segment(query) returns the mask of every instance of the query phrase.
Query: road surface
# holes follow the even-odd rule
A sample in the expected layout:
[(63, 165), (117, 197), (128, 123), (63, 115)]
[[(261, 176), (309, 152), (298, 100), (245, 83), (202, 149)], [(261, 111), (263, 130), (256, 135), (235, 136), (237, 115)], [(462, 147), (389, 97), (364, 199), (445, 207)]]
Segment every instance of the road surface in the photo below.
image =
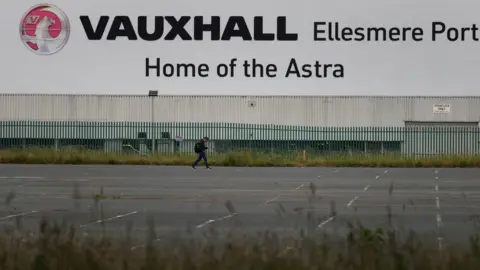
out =
[[(473, 221), (480, 208), (480, 169), (410, 169), (362, 168), (218, 168), (208, 171), (200, 167), (196, 170), (186, 167), (140, 166), (86, 166), (54, 165), (0, 165), (0, 193), (4, 201), (0, 211), (0, 227), (14, 226), (20, 219), (22, 228), (36, 230), (42, 216), (60, 220), (66, 219), (84, 233), (98, 232), (102, 227), (101, 219), (108, 232), (124, 232), (127, 224), (133, 225), (133, 232), (145, 233), (147, 216), (153, 216), (157, 235), (164, 235), (189, 230), (201, 232), (210, 228), (240, 228), (247, 231), (268, 229), (279, 230), (311, 227), (317, 231), (334, 232), (345, 232), (347, 221), (356, 221), (366, 226), (387, 226), (389, 222), (388, 207), (393, 226), (432, 234), (444, 241), (454, 241), (466, 239), (474, 230)], [(307, 218), (309, 209), (313, 209), (313, 218)]]

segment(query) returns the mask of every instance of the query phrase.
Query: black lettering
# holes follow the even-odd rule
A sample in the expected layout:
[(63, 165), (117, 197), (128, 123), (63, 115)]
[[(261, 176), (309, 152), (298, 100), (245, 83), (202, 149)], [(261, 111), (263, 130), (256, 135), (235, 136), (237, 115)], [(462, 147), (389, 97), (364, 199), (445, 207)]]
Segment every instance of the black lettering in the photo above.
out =
[(406, 37), (406, 30), (407, 32), (409, 28), (408, 28), (402, 32), (405, 34), (401, 37), (398, 37), (401, 35), (400, 30), (399, 28), (391, 28), (389, 32), (389, 36), (391, 41), (398, 41), (400, 40), (405, 41)]
[[(243, 65), (244, 69), (244, 73), (245, 77), (262, 77), (266, 76), (270, 78), (276, 77), (277, 68), (275, 64), (268, 64), (265, 66), (260, 63), (257, 63), (257, 61), (255, 58), (251, 60), (251, 65), (248, 60), (244, 61)], [(249, 71), (249, 70), (251, 69), (251, 75)]]
[(344, 76), (344, 66), (340, 64), (335, 64), (334, 66), (335, 70), (333, 72), (333, 76), (336, 78), (343, 78)]
[(208, 77), (209, 70), (209, 66), (203, 63), (197, 66), (192, 63), (179, 63), (175, 64), (169, 63), (161, 63), (160, 58), (156, 58), (156, 63), (151, 65), (149, 57), (145, 59), (146, 67), (146, 77), (150, 77), (150, 70), (156, 70), (156, 76), (158, 77), (162, 76), (167, 77), (196, 77), (197, 75), (201, 77)]
[(447, 31), (447, 39), (450, 41), (456, 41), (459, 37), (460, 34), (456, 28), (449, 28)]
[(472, 27), (472, 39), (475, 41), (479, 41), (479, 39), (477, 35), (477, 33), (479, 29), (476, 25), (477, 24), (473, 24)]
[(355, 31), (355, 41), (363, 41), (365, 38), (365, 34), (363, 32), (364, 29), (362, 28), (356, 28)]
[(194, 40), (203, 40), (204, 34), (204, 32), (210, 32), (211, 34), (211, 40), (220, 40), (220, 16), (212, 16), (211, 19), (211, 24), (205, 24), (204, 21), (204, 17), (202, 16), (198, 16), (194, 17)]
[(472, 24), (472, 28), (464, 27), (461, 28), (461, 40), (464, 41), (465, 41), (467, 37), (466, 37), (469, 32), (472, 31), (472, 40), (476, 40), (474, 38), (473, 26)]
[(263, 17), (259, 16), (255, 17), (254, 18), (254, 40), (259, 41), (274, 41), (275, 39), (275, 34), (273, 33), (264, 33), (264, 30)]
[(87, 16), (80, 16), (80, 20), (85, 32), (88, 39), (91, 40), (101, 40), (106, 29), (109, 20), (109, 16), (101, 16), (97, 25), (96, 29), (94, 30), (91, 22), (89, 17)]
[[(322, 65), (317, 60), (313, 65), (309, 64), (305, 64), (301, 65), (301, 72), (299, 66), (296, 60), (293, 57), (290, 61), (285, 77), (290, 77), (288, 76), (293, 75), (299, 78), (311, 78), (313, 75), (317, 78), (327, 78), (329, 73), (332, 73), (333, 77), (338, 78), (344, 78), (344, 69), (343, 65), (339, 64), (326, 64)], [(314, 71), (311, 71), (313, 67)], [(333, 69), (333, 71), (329, 71)]]
[(258, 68), (260, 75), (258, 76), (263, 77), (264, 75), (264, 68), (262, 64), (258, 63), (257, 63), (256, 59), (253, 59), (252, 62), (252, 77), (257, 77), (257, 70)]
[(295, 59), (293, 58), (292, 58), (289, 63), (285, 77), (289, 77), (292, 74), (296, 75), (297, 77), (301, 77), (300, 71), (299, 70)]
[(246, 60), (246, 62), (245, 60), (243, 64), (244, 70), (244, 76), (248, 78), (252, 77), (252, 74), (251, 76), (249, 72), (250, 68), (250, 64), (248, 60)]
[(342, 31), (342, 39), (346, 41), (350, 41), (352, 40), (353, 30), (352, 28), (344, 28)]
[(319, 29), (320, 26), (325, 26), (326, 24), (326, 22), (314, 22), (314, 41), (326, 41), (326, 38), (324, 37), (319, 37), (319, 34), (325, 34), (326, 31), (323, 29)]
[(417, 27), (412, 30), (412, 39), (415, 41), (422, 41), (423, 39), (423, 29), (418, 27)]
[(173, 65), (168, 63), (163, 66), (163, 76), (167, 77), (167, 78), (171, 77), (175, 74), (175, 70)]
[(328, 77), (328, 68), (330, 68), (334, 66), (331, 64), (327, 64), (323, 65), (323, 70), (321, 70), (322, 66), (319, 62), (316, 62), (315, 65), (316, 77), (320, 77), (318, 78), (324, 77)]
[[(204, 40), (205, 33), (210, 32), (211, 36), (211, 40), (219, 40), (228, 41), (235, 37), (237, 37), (245, 41), (273, 41), (276, 39), (280, 41), (293, 41), (298, 40), (298, 34), (287, 32), (287, 26), (286, 17), (277, 17), (277, 25), (276, 33), (265, 31), (264, 17), (258, 16), (254, 17), (253, 26), (253, 35), (243, 16), (233, 16), (229, 17), (222, 34), (220, 16), (211, 16), (211, 23), (206, 23), (203, 16), (198, 16), (194, 17), (194, 26), (193, 39), (186, 27), (192, 17), (188, 16), (175, 17), (173, 16), (154, 16), (154, 30), (148, 30), (148, 16), (137, 16), (137, 29), (134, 28), (132, 22), (128, 16), (114, 16), (105, 40), (115, 40), (121, 37), (125, 37), (129, 40), (136, 40), (141, 39), (147, 41), (156, 41), (164, 37), (164, 40), (174, 40), (177, 38), (183, 40)], [(79, 16), (88, 40), (101, 40), (104, 36), (108, 24), (110, 20), (110, 16), (101, 16), (95, 29), (89, 16)], [(172, 27), (167, 34), (165, 28), (167, 23)], [(315, 23), (316, 28), (323, 23)]]
[(149, 58), (147, 58), (145, 59), (146, 63), (146, 77), (149, 77), (150, 75), (150, 69), (155, 69), (156, 71), (156, 76), (159, 77), (160, 75), (160, 58), (156, 58), (156, 64), (154, 65), (150, 65), (150, 61)]
[(138, 19), (138, 34), (140, 38), (146, 41), (154, 41), (158, 40), (163, 36), (164, 28), (164, 21), (162, 16), (155, 16), (154, 21), (155, 22), (154, 29), (153, 33), (149, 33), (147, 29), (147, 16), (139, 16)]
[[(446, 28), (446, 25), (442, 22), (433, 22), (432, 25), (432, 41), (436, 41), (436, 38), (437, 34), (441, 34), (445, 32)], [(440, 28), (440, 29), (437, 28), (441, 27)]]
[[(302, 66), (303, 75), (302, 73), (301, 77), (306, 78), (307, 78), (311, 77), (312, 73), (311, 69), (311, 65), (306, 64)], [(318, 75), (318, 69), (317, 71), (317, 77)]]
[(208, 77), (209, 70), (209, 66), (206, 64), (200, 64), (198, 68), (198, 73), (200, 77)]
[[(369, 39), (369, 40), (373, 40), (371, 39), (378, 41), (382, 39), (380, 36), (380, 34), (383, 38), (383, 41), (386, 41), (386, 29), (383, 27), (379, 27), (377, 28), (369, 28), (368, 27), (367, 32)], [(372, 38), (372, 35), (374, 35), (374, 38)]]
[(286, 17), (284, 16), (280, 16), (282, 17), (277, 17), (277, 40), (282, 41), (294, 41), (298, 40), (298, 34), (292, 33), (287, 33), (287, 28)]
[(165, 19), (171, 26), (172, 28), (166, 36), (165, 35), (165, 40), (173, 40), (178, 36), (183, 40), (192, 40), (192, 38), (188, 32), (185, 28), (186, 24), (190, 21), (191, 17), (189, 16), (183, 16), (181, 17), (177, 20), (175, 17), (171, 16), (166, 16)]
[[(334, 33), (335, 35), (333, 39), (335, 41), (341, 41), (341, 37), (338, 35), (340, 35), (339, 30), (339, 23), (337, 22), (336, 21), (334, 25), (335, 29)], [(329, 32), (331, 32), (331, 27), (330, 29), (331, 24), (329, 24)], [(332, 41), (332, 38), (329, 39)]]
[(270, 78), (276, 77), (277, 68), (276, 65), (272, 64), (267, 64), (266, 69), (266, 76)]
[(218, 77), (221, 77), (222, 78), (227, 76), (228, 74), (228, 65), (222, 63), (217, 66), (217, 73)]
[[(183, 72), (183, 76), (185, 77), (189, 77), (190, 76), (195, 77), (196, 76), (195, 71), (195, 65), (193, 64), (177, 64), (177, 77), (182, 77), (181, 72)], [(190, 75), (189, 70), (189, 68), (192, 74)]]
[(116, 40), (118, 36), (119, 37), (127, 37), (129, 41), (130, 40), (136, 40), (138, 39), (133, 26), (128, 16), (116, 16), (113, 20), (112, 25), (109, 32), (107, 36), (107, 40)]
[[(243, 40), (250, 41), (252, 40), (252, 37), (244, 18), (240, 16), (233, 16), (228, 19), (221, 40), (226, 41), (231, 40), (232, 37), (241, 37)], [(236, 26), (238, 26), (238, 30), (235, 29)]]

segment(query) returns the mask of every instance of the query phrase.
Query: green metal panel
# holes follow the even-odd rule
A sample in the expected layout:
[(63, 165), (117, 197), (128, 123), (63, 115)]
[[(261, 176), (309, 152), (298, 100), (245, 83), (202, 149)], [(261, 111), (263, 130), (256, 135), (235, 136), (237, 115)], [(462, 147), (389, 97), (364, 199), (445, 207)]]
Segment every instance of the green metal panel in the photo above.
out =
[(427, 127), (415, 126), (405, 128), (405, 139), (402, 151), (407, 154), (424, 155), (433, 155), (454, 153), (459, 154), (469, 154), (480, 153), (479, 145), (480, 139), (478, 127), (459, 127), (437, 126), (429, 126)]
[[(400, 152), (407, 154), (427, 155), (452, 153), (459, 154), (476, 154), (480, 152), (480, 135), (478, 127), (468, 126), (418, 126), (396, 127), (321, 127), (266, 125), (234, 123), (166, 123), (136, 122), (84, 122), (0, 121), (0, 147), (4, 148), (37, 146), (57, 148), (79, 146), (110, 151), (124, 151), (129, 148), (139, 153), (162, 152), (168, 153), (177, 152), (191, 152), (194, 142), (205, 136), (210, 136), (212, 151), (223, 152), (241, 150), (261, 151), (270, 153), (290, 151), (303, 149), (308, 151), (317, 152)], [(184, 139), (180, 142), (174, 141), (176, 135)]]
[(96, 122), (48, 122), (23, 121), (19, 122), (1, 122), (0, 138), (36, 138), (77, 139), (137, 139), (139, 132), (145, 132), (148, 138), (162, 138), (162, 132), (169, 132), (172, 138), (176, 136), (181, 136), (185, 139), (196, 140), (202, 137), (207, 136), (220, 140), (284, 140), (305, 141), (319, 140), (342, 141), (348, 140), (365, 141), (394, 140), (399, 141), (403, 140), (403, 134), (399, 129), (393, 128), (382, 130), (378, 128), (355, 127), (351, 128), (339, 127), (340, 128), (328, 127), (323, 128), (295, 126), (259, 125), (224, 123), (170, 123), (124, 122), (117, 123), (107, 122), (102, 123)]

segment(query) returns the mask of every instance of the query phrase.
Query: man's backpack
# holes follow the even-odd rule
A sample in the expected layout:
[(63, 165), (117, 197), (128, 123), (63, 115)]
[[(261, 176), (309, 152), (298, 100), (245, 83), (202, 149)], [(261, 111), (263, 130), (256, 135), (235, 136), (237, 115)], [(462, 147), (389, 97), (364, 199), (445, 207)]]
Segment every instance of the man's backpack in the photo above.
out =
[(197, 142), (194, 147), (195, 154), (196, 153), (200, 153), (202, 151), (201, 147), (201, 143), (199, 142)]

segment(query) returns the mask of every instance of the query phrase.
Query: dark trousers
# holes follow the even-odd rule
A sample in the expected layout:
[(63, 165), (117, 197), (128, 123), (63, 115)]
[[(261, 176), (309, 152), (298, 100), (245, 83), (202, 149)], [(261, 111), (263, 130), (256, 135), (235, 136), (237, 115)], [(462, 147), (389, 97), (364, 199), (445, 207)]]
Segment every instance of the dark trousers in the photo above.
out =
[(198, 153), (198, 156), (196, 160), (192, 165), (194, 167), (196, 167), (199, 162), (203, 159), (206, 167), (208, 168), (209, 167), (207, 159), (205, 152), (202, 152)]

